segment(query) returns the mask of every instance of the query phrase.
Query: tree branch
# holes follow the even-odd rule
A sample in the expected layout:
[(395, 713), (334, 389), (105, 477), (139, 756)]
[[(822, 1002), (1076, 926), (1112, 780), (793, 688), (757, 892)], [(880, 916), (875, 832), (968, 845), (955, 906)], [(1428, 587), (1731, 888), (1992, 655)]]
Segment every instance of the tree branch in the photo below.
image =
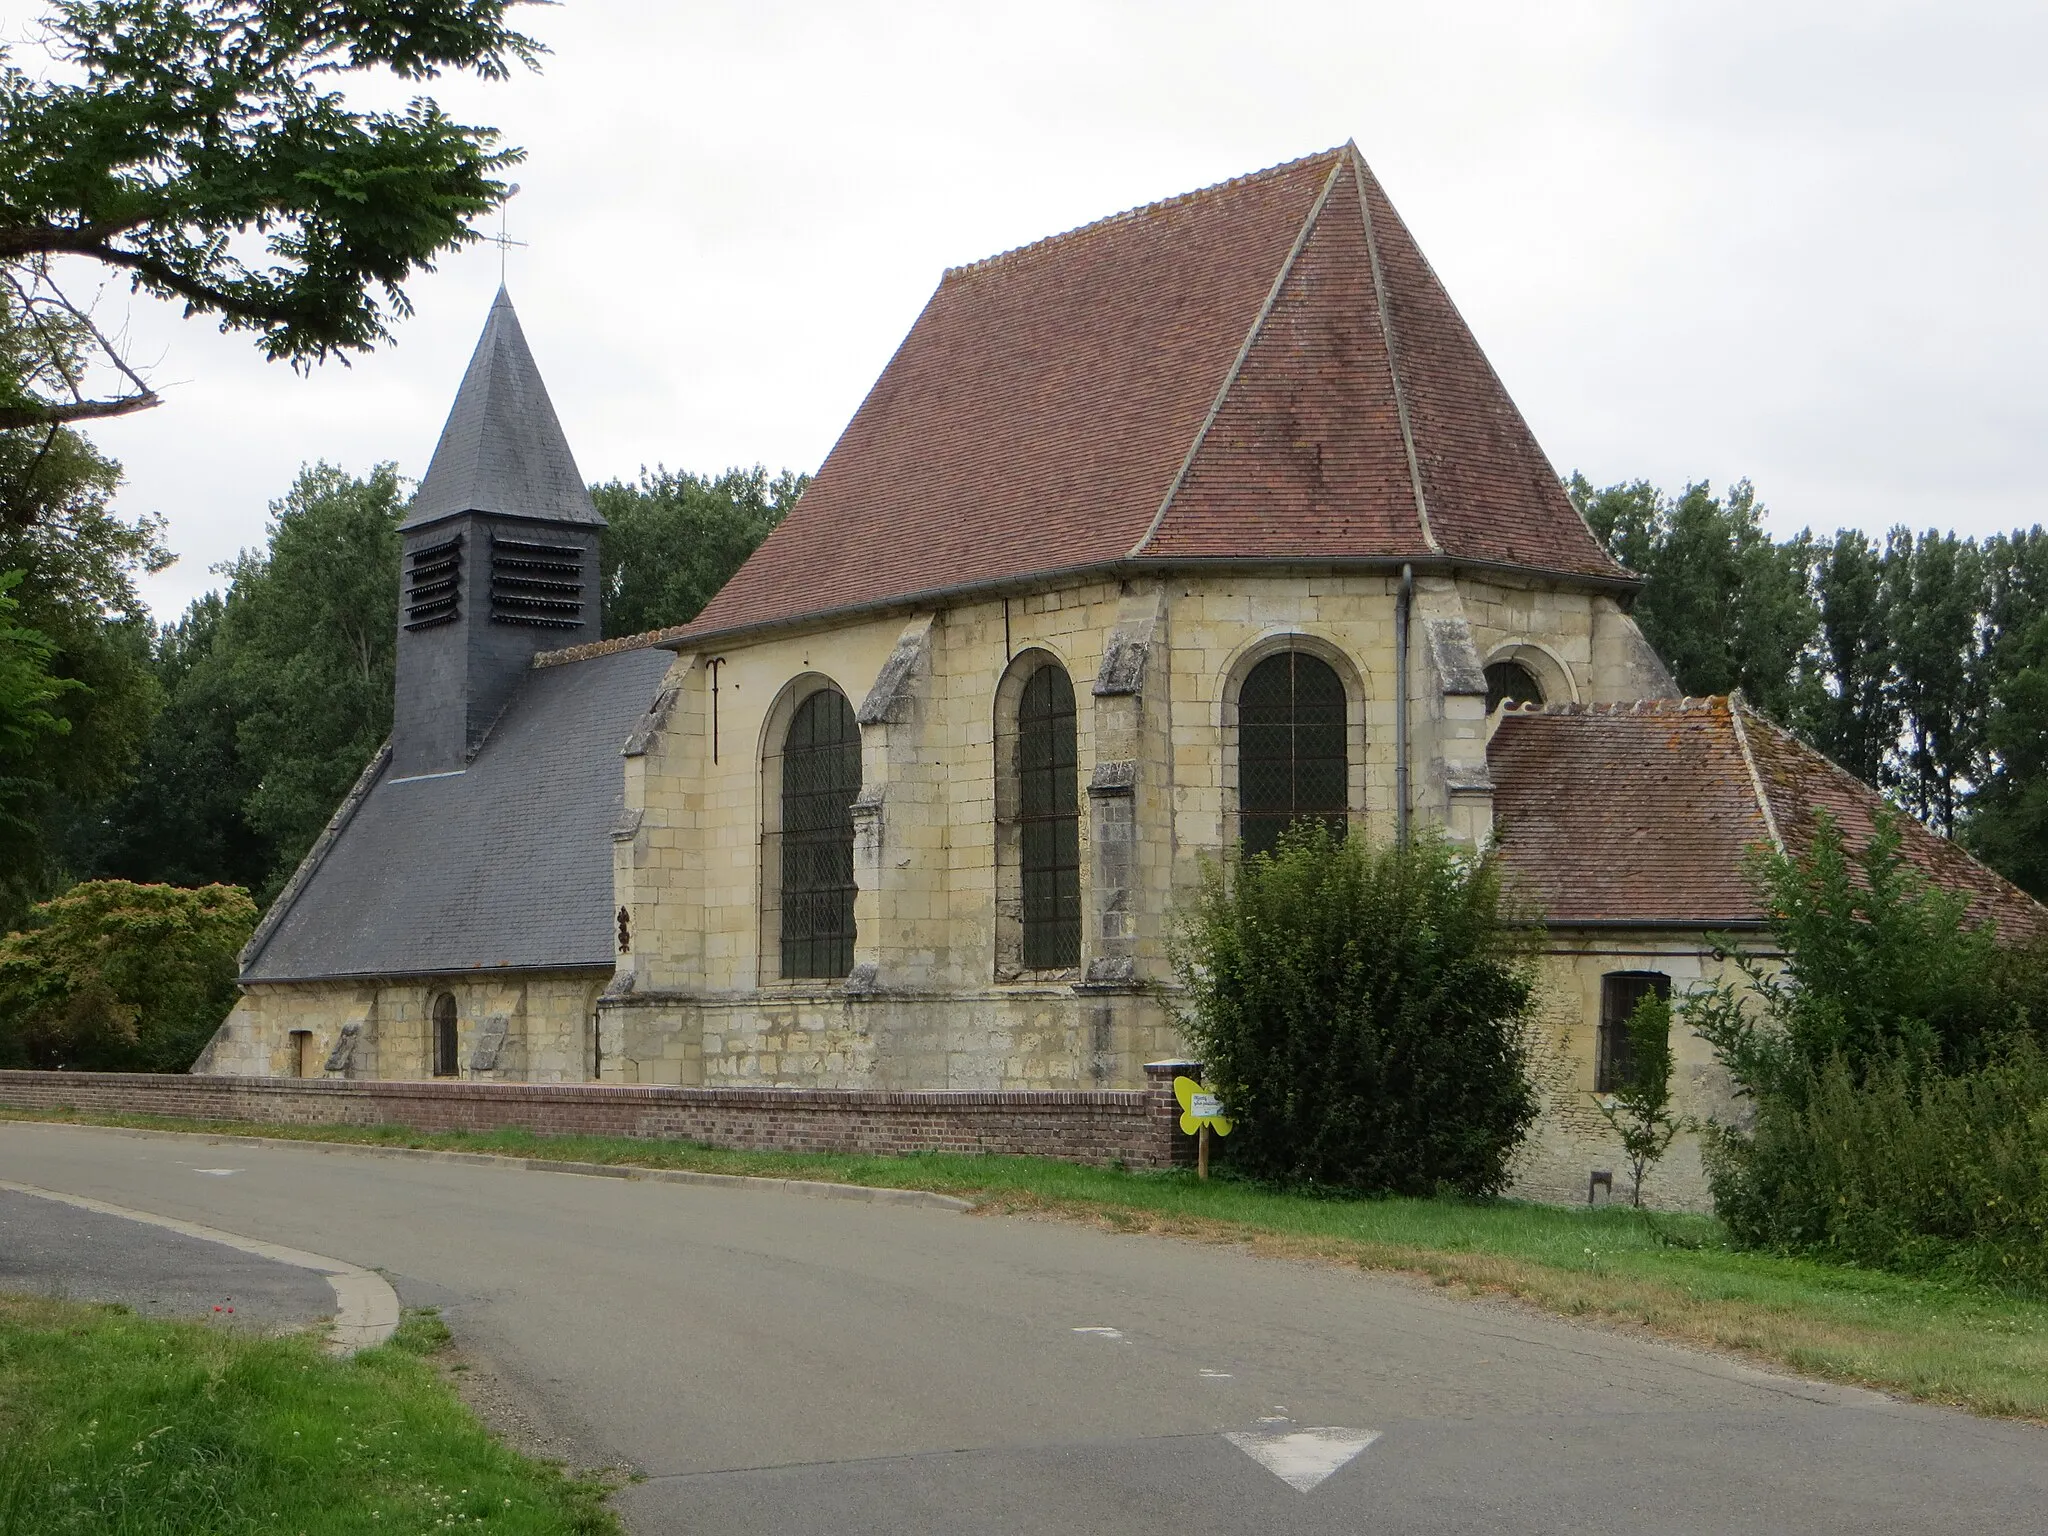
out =
[(160, 396), (152, 391), (141, 395), (102, 400), (86, 400), (64, 404), (37, 402), (0, 407), (0, 431), (50, 425), (64, 425), (80, 420), (123, 416), (162, 404)]

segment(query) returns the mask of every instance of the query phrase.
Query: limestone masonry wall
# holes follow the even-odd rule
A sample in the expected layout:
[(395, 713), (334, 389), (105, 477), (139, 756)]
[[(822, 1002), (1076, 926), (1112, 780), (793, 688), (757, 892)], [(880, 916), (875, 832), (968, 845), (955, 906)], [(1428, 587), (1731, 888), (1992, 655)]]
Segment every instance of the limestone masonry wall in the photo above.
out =
[(420, 1131), (519, 1129), (555, 1135), (589, 1134), (687, 1140), (721, 1148), (747, 1150), (992, 1153), (1050, 1156), (1077, 1162), (1157, 1169), (1191, 1161), (1193, 1141), (1179, 1134), (1170, 1066), (1147, 1070), (1147, 1089), (1115, 1092), (881, 1092), (804, 1089), (740, 1089), (435, 1081), (332, 1081), (280, 1078), (18, 1071), (0, 1071), (0, 1107), (110, 1114), (139, 1114), (287, 1125), (392, 1125)]

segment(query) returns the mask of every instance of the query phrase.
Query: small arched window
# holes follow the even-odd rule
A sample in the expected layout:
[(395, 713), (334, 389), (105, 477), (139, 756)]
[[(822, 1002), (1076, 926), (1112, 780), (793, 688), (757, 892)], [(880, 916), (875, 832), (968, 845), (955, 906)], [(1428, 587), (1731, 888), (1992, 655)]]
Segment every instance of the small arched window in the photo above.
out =
[(1302, 651), (1283, 651), (1258, 663), (1243, 680), (1238, 699), (1238, 758), (1240, 835), (1246, 856), (1273, 851), (1283, 830), (1300, 819), (1321, 820), (1340, 838), (1348, 824), (1347, 700), (1341, 680), (1330, 665)]
[(1028, 969), (1061, 969), (1079, 965), (1081, 928), (1079, 850), (1077, 719), (1074, 693), (1066, 670), (1051, 662), (1032, 674), (1019, 701), (1017, 726), (1019, 853), (1022, 905), (1022, 965)]
[(786, 735), (781, 766), (781, 973), (784, 979), (845, 977), (852, 969), (855, 935), (852, 806), (861, 785), (860, 731), (850, 704), (835, 688), (812, 693), (797, 707)]
[(443, 992), (435, 998), (432, 1008), (433, 1054), (433, 1072), (435, 1077), (455, 1077), (459, 1075), (457, 1003), (451, 993)]
[(1545, 702), (1541, 685), (1533, 672), (1519, 661), (1501, 659), (1485, 667), (1484, 676), (1488, 688), (1486, 708), (1489, 715), (1504, 703), (1541, 705)]

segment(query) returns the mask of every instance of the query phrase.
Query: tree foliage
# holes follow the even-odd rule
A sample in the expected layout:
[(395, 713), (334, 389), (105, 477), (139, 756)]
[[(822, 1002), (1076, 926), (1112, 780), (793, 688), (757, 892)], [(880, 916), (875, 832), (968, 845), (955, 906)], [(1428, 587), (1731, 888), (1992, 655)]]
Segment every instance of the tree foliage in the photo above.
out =
[(257, 911), (245, 890), (218, 885), (195, 890), (112, 881), (86, 882), (33, 909), (21, 929), (0, 940), (0, 1064), (51, 1069), (178, 1072), (186, 1070), (235, 1002), (236, 956), (253, 931)]
[(634, 634), (689, 623), (795, 505), (810, 477), (786, 470), (772, 477), (758, 464), (750, 468), (734, 467), (714, 477), (667, 470), (642, 471), (637, 483), (611, 482), (592, 487), (592, 497), (608, 524), (600, 542), (606, 635)]
[[(424, 96), (395, 111), (352, 110), (337, 87), (344, 78), (375, 74), (422, 82), (454, 69), (494, 80), (536, 59), (540, 46), (505, 23), (511, 0), (45, 0), (37, 68), (22, 69), (7, 52), (0, 74), (0, 278), (10, 316), (48, 339), (40, 364), (0, 376), (0, 430), (118, 414), (157, 402), (147, 383), (60, 283), (63, 260), (92, 262), (231, 330), (253, 330), (269, 357), (300, 363), (372, 349), (409, 308), (402, 283), (476, 237), (468, 222), (509, 195), (497, 174), (521, 158), (489, 128), (457, 124)], [(50, 361), (88, 347), (119, 376), (108, 393), (88, 389), (82, 370)]]
[(1181, 1023), (1234, 1122), (1231, 1164), (1255, 1176), (1372, 1193), (1493, 1195), (1506, 1186), (1510, 1158), (1537, 1113), (1522, 1025), (1533, 993), (1525, 930), (1504, 919), (1498, 869), (1491, 858), (1463, 860), (1438, 833), (1420, 833), (1407, 848), (1370, 846), (1359, 836), (1336, 842), (1319, 823), (1289, 829), (1275, 853), (1206, 868), (1200, 892), (1178, 920), (1174, 963), (1187, 995)]
[(1622, 1144), (1631, 1174), (1631, 1202), (1640, 1209), (1646, 1176), (1686, 1126), (1686, 1121), (1671, 1111), (1671, 1077), (1675, 1060), (1669, 1039), (1673, 1013), (1668, 1000), (1653, 992), (1642, 996), (1624, 1024), (1628, 1042), (1620, 1083), (1613, 1091), (1598, 1098), (1597, 1106)]
[(1746, 481), (1717, 498), (1701, 483), (1670, 497), (1640, 479), (1599, 488), (1575, 473), (1567, 487), (1589, 525), (1621, 562), (1647, 579), (1634, 611), (1647, 639), (1668, 660), (1681, 691), (1697, 695), (1742, 689), (1750, 701), (1945, 835), (1955, 836), (2034, 895), (2048, 899), (2048, 747), (2048, 700), (2043, 700), (2037, 627), (2048, 618), (2048, 534), (2038, 527), (1980, 541), (1895, 527), (1881, 542), (1853, 529), (1819, 540), (1806, 530), (1774, 543), (1763, 526), (1763, 508)]
[(1853, 852), (1836, 824), (1822, 817), (1804, 854), (1758, 854), (1751, 871), (1782, 966), (1738, 954), (1744, 981), (1697, 989), (1682, 1005), (1682, 1017), (1713, 1047), (1747, 1105), (1741, 1123), (1708, 1126), (1707, 1162), (1717, 1210), (1739, 1243), (1913, 1270), (1940, 1269), (2040, 1288), (2048, 1278), (2048, 988), (2048, 953), (2037, 945), (2001, 944), (1994, 925), (1976, 919), (1964, 899), (1931, 885), (1901, 856), (1898, 818), (1882, 821), (1868, 844)]

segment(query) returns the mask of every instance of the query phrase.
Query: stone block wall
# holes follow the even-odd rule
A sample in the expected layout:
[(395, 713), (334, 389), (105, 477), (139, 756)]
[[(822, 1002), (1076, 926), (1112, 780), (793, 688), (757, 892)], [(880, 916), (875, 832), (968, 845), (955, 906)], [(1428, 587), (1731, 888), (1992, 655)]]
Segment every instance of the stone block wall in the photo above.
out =
[(1166, 1063), (1148, 1072), (1146, 1089), (1114, 1092), (896, 1092), (825, 1089), (741, 1089), (455, 1082), (347, 1082), (244, 1077), (0, 1071), (0, 1107), (112, 1114), (140, 1114), (281, 1125), (391, 1125), (419, 1131), (519, 1129), (554, 1135), (604, 1135), (684, 1140), (727, 1149), (876, 1153), (947, 1152), (1046, 1156), (1082, 1163), (1158, 1169), (1187, 1163), (1193, 1142), (1180, 1134), (1171, 1078), (1184, 1064)]

